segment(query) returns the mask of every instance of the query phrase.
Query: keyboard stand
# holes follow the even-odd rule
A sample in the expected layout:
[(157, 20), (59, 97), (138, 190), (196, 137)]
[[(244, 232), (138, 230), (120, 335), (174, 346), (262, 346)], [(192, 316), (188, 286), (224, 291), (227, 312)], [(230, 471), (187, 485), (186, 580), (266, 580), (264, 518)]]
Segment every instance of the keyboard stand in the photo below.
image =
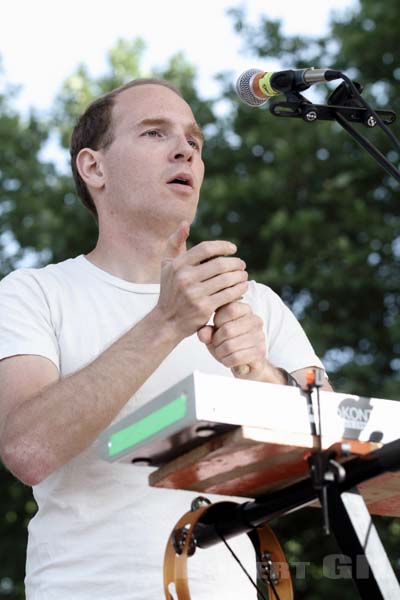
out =
[[(393, 600), (400, 597), (400, 586), (381, 542), (363, 498), (357, 489), (357, 485), (369, 479), (390, 471), (398, 471), (400, 467), (400, 440), (396, 440), (364, 456), (354, 457), (340, 465), (344, 476), (337, 480), (332, 479), (326, 487), (326, 504), (330, 531), (334, 536), (343, 555), (340, 567), (342, 575), (347, 568), (348, 576), (352, 578), (362, 600)], [(276, 491), (240, 505), (228, 514), (227, 519), (222, 512), (215, 512), (216, 517), (213, 523), (211, 507), (208, 511), (207, 523), (202, 523), (200, 519), (193, 532), (198, 547), (206, 548), (219, 542), (221, 533), (226, 539), (249, 531), (273, 519), (295, 511), (314, 502), (317, 497), (322, 501), (321, 490), (315, 488), (315, 477), (311, 475), (303, 480)]]

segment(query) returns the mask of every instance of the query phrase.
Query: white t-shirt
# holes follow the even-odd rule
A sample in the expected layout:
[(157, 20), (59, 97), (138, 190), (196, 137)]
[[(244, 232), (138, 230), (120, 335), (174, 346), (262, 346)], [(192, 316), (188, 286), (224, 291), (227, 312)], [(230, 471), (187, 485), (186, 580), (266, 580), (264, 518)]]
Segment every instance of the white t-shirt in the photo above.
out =
[[(148, 487), (150, 468), (102, 461), (98, 455), (98, 441), (32, 489), (40, 510), (29, 523), (26, 586), (26, 599), (31, 600), (154, 600), (164, 598), (162, 569), (164, 550), (168, 537), (177, 520), (190, 509), (190, 503), (197, 493)], [(159, 284), (134, 284), (118, 278), (96, 267), (82, 256), (40, 269), (20, 269), (0, 281), (0, 359), (19, 354), (31, 354), (45, 356), (56, 365), (62, 378), (73, 373), (90, 363), (112, 343), (146, 315), (158, 302)], [(269, 362), (290, 371), (321, 364), (295, 317), (270, 288), (251, 281), (244, 299), (264, 319)], [(227, 596), (232, 600), (257, 597), (255, 591), (223, 545), (219, 544), (207, 550), (200, 550), (189, 560), (190, 590), (194, 600), (216, 600)], [(196, 370), (232, 376), (230, 371), (214, 359), (195, 334), (181, 342), (122, 409), (117, 417), (117, 421)], [(231, 541), (242, 559), (254, 573), (254, 554), (246, 535)], [(208, 495), (211, 500), (222, 500), (221, 496)], [(112, 395), (113, 381), (108, 389)]]

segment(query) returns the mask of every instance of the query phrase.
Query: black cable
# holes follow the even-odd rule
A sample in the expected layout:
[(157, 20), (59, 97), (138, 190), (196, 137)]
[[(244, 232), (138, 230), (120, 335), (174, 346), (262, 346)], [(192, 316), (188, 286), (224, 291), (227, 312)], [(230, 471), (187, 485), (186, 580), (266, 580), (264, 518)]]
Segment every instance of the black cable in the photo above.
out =
[[(229, 545), (222, 534), (219, 531), (218, 534), (222, 541), (233, 557), (236, 560), (240, 567), (246, 575), (261, 597), (262, 600), (269, 600), (265, 596), (263, 592), (256, 583), (246, 569), (240, 560)], [(275, 596), (276, 600), (281, 600), (272, 581), (268, 571), (266, 569), (266, 575), (270, 586)]]
[(350, 86), (353, 93), (366, 109), (369, 111), (381, 128), (387, 135), (394, 145), (397, 151), (400, 153), (400, 143), (397, 139), (395, 135), (390, 131), (389, 127), (385, 124), (381, 118), (365, 99), (364, 99), (351, 79), (343, 73), (341, 71), (341, 78)]
[(316, 386), (317, 398), (318, 415), (319, 425), (319, 448), (322, 452), (323, 447), (322, 440), (322, 427), (321, 410), (320, 395), (319, 386)]

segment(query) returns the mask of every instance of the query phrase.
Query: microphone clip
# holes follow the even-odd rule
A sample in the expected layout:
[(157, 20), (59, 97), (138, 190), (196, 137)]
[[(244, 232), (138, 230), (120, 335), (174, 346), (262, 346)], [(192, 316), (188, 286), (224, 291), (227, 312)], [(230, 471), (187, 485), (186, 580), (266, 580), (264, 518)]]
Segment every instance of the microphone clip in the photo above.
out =
[[(343, 82), (335, 89), (329, 97), (326, 105), (314, 104), (297, 91), (292, 90), (285, 93), (286, 98), (286, 102), (273, 102), (270, 106), (270, 112), (275, 116), (279, 117), (300, 118), (308, 123), (312, 123), (318, 120), (337, 120), (337, 115), (341, 116), (348, 122), (360, 123), (369, 128), (375, 127), (377, 123), (375, 118), (368, 109), (364, 107), (353, 93), (347, 82)], [(387, 125), (391, 125), (396, 119), (396, 115), (392, 110), (375, 109), (375, 112), (382, 117), (383, 122)], [(353, 82), (359, 92), (362, 93), (362, 86), (357, 82)]]

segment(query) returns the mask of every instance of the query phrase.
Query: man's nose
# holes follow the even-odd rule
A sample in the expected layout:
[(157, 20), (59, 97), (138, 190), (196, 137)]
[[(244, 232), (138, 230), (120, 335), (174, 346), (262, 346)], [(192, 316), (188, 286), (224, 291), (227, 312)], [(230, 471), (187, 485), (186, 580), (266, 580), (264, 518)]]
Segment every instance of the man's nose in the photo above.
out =
[(179, 160), (191, 161), (193, 157), (194, 152), (194, 148), (187, 139), (185, 135), (176, 135), (174, 141), (171, 151), (171, 157), (174, 161)]

